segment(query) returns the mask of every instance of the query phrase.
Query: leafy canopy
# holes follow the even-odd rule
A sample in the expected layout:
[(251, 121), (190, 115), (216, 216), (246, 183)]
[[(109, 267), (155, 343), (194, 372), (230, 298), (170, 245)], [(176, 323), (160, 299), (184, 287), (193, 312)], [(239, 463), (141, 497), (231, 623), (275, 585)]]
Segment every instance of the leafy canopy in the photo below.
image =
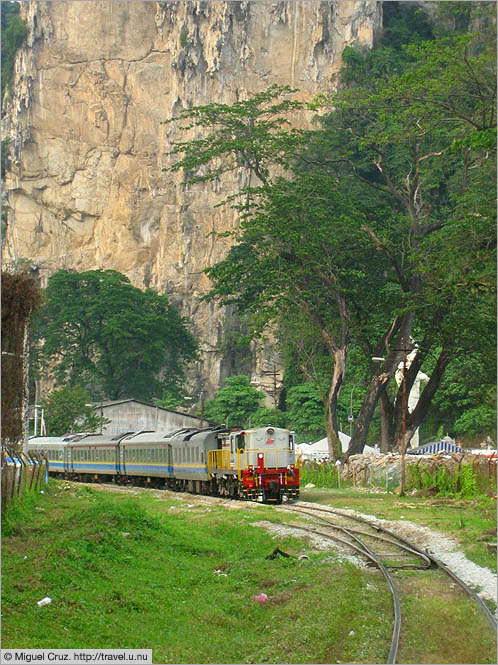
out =
[[(258, 411), (263, 394), (254, 388), (246, 375), (237, 375), (225, 379), (225, 385), (217, 393), (215, 399), (211, 400), (206, 403), (205, 410), (206, 417), (218, 423), (224, 423), (228, 426), (232, 426), (239, 425), (243, 427), (247, 425), (250, 417)], [(263, 418), (265, 414), (260, 414)]]
[(41, 401), (41, 405), (44, 409), (44, 417), (48, 436), (60, 436), (72, 432), (98, 432), (101, 426), (111, 422), (107, 419), (101, 419), (93, 407), (89, 405), (91, 398), (90, 392), (79, 385), (68, 385), (63, 388), (52, 391)]
[(111, 399), (131, 396), (143, 399), (161, 396), (166, 388), (176, 391), (183, 378), (185, 364), (196, 358), (197, 345), (187, 326), (187, 321), (181, 317), (165, 295), (160, 295), (150, 289), (143, 291), (133, 286), (125, 276), (113, 270), (97, 270), (80, 273), (62, 270), (50, 277), (45, 293), (45, 304), (42, 310), (38, 328), (38, 336), (42, 343), (41, 353), (54, 369), (56, 379), (59, 383), (82, 384), (96, 396), (103, 395)]

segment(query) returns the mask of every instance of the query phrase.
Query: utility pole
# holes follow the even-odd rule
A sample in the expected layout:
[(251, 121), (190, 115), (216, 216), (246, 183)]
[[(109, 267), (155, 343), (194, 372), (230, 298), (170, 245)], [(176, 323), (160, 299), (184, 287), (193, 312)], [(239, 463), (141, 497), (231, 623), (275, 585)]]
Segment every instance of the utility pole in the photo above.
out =
[(272, 395), (274, 403), (275, 419), (275, 426), (278, 426), (278, 398), (279, 392), (277, 386), (277, 380), (278, 372), (276, 364), (273, 361), (273, 370), (268, 370), (262, 371), (262, 375), (271, 376), (273, 380), (273, 387), (271, 391), (268, 391), (270, 395)]
[(404, 496), (405, 492), (405, 472), (406, 436), (406, 423), (407, 401), (406, 378), (407, 349), (406, 344), (406, 339), (403, 337), (403, 368), (402, 391), (402, 430), (401, 453), (401, 473), (400, 496)]

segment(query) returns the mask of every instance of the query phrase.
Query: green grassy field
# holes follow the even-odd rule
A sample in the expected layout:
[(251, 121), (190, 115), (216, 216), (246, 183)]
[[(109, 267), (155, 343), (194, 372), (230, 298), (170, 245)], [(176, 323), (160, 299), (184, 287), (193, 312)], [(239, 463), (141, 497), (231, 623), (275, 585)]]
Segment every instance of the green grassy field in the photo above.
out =
[[(168, 493), (140, 491), (132, 495), (52, 481), (48, 489), (22, 510), (5, 511), (2, 556), (2, 647), (7, 648), (152, 648), (154, 663), (384, 663), (390, 646), (392, 623), (392, 600), (380, 575), (372, 569), (359, 569), (328, 552), (315, 552), (304, 538), (275, 538), (250, 523), (260, 520), (289, 521), (288, 513), (279, 518), (271, 507), (256, 506), (251, 510), (215, 505), (190, 505), (188, 495), (173, 497)], [(454, 633), (449, 640), (439, 634), (423, 641), (423, 654), (434, 653), (433, 660), (416, 660), (421, 648), (413, 639), (404, 644), (406, 662), (497, 662), (493, 633), (465, 597), (447, 600), (446, 610), (456, 617)], [(411, 591), (405, 599), (407, 621), (420, 621), (420, 605)], [(310, 559), (284, 558), (266, 559), (276, 546), (293, 555), (307, 553)], [(254, 595), (266, 592), (270, 600), (261, 606), (253, 600)], [(36, 602), (45, 596), (52, 597), (52, 604), (39, 608)], [(480, 634), (478, 643), (469, 644), (469, 635)], [(435, 606), (432, 620), (442, 607)]]

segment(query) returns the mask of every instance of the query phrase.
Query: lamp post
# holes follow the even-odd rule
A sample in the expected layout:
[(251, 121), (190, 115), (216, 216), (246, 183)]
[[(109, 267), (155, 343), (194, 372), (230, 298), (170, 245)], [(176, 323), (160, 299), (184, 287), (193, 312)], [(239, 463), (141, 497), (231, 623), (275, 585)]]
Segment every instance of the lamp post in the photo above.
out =
[(38, 420), (38, 409), (42, 408), (39, 406), (41, 405), (35, 404), (34, 407), (34, 434), (35, 438), (37, 434)]
[[(406, 339), (402, 338), (403, 348), (403, 365), (402, 388), (402, 430), (401, 453), (401, 469), (400, 492), (400, 496), (404, 496), (405, 492), (406, 462), (405, 458), (406, 450), (406, 422), (407, 400), (406, 382), (407, 348)], [(382, 357), (372, 357), (372, 361), (382, 362), (386, 359)]]
[(103, 396), (101, 393), (100, 398), (100, 435), (102, 435), (103, 431)]
[(354, 418), (352, 408), (352, 400), (354, 391), (358, 384), (354, 384), (354, 385), (351, 391), (350, 400), (350, 407), (348, 417), (349, 426), (350, 430), (350, 437), (352, 437), (352, 432), (353, 422)]
[(403, 376), (402, 383), (403, 381), (402, 390), (402, 431), (401, 454), (401, 473), (400, 496), (404, 496), (405, 492), (405, 473), (406, 469), (405, 467), (406, 459), (405, 461), (406, 447), (406, 420), (407, 402), (406, 379), (406, 368), (407, 354), (406, 339), (403, 337)]

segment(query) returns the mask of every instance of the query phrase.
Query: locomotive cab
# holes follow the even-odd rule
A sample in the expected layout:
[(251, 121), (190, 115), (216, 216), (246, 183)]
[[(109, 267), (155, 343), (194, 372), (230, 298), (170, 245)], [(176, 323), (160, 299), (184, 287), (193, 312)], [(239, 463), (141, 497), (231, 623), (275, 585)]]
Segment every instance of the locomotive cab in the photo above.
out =
[[(265, 428), (257, 428), (231, 434), (231, 450), (234, 466), (237, 470), (242, 481), (243, 491), (247, 498), (261, 502), (278, 502), (297, 498), (299, 491), (299, 482), (295, 451), (295, 433), (285, 429), (269, 426)], [(232, 452), (236, 443), (240, 445)]]

